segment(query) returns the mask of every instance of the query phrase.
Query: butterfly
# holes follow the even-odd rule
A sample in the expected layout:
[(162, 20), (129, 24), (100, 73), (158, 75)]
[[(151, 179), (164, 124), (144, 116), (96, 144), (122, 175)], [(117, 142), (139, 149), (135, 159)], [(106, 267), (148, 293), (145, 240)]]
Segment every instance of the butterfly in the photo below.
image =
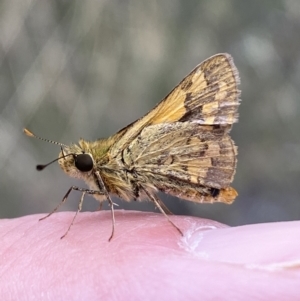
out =
[(183, 79), (168, 95), (149, 112), (141, 118), (122, 129), (111, 137), (94, 141), (79, 140), (77, 144), (67, 145), (38, 137), (27, 129), (23, 131), (29, 136), (57, 144), (61, 146), (61, 151), (57, 159), (45, 165), (38, 165), (36, 169), (41, 170), (56, 160), (65, 173), (72, 177), (81, 179), (85, 181), (89, 189), (72, 186), (68, 191), (59, 205), (49, 214), (45, 218), (55, 212), (61, 204), (65, 202), (71, 190), (82, 191), (79, 207), (67, 232), (63, 237), (67, 234), (81, 208), (85, 194), (90, 194), (101, 203), (106, 200), (110, 203), (112, 218), (112, 231), (109, 241), (113, 237), (115, 221), (114, 212), (114, 203), (111, 198), (111, 194), (127, 201), (148, 199), (152, 201), (178, 231), (183, 233), (172, 221), (166, 213), (170, 213), (162, 201), (158, 197), (156, 192), (160, 191), (187, 200), (198, 203), (209, 203), (220, 202), (228, 204), (232, 203), (237, 195), (236, 190), (230, 186), (235, 173), (237, 162), (237, 148), (229, 135), (233, 123), (238, 122), (238, 108), (240, 103), (239, 76), (230, 54), (217, 54), (202, 62)]

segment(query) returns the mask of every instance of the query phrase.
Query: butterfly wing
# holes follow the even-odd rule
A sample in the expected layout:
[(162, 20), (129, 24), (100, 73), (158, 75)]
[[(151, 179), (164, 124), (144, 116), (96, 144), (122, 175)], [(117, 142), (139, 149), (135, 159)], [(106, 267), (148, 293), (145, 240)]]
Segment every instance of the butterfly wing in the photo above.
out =
[(143, 117), (117, 133), (113, 138), (115, 142), (111, 149), (112, 157), (120, 156), (126, 168), (134, 173), (137, 179), (150, 189), (158, 189), (177, 196), (197, 202), (220, 202), (231, 203), (237, 195), (236, 191), (230, 187), (235, 171), (237, 150), (228, 134), (233, 123), (237, 121), (240, 91), (238, 90), (239, 78), (237, 70), (230, 55), (226, 54), (218, 54), (206, 60), (199, 65), (188, 75), (151, 111)]
[(202, 62), (173, 89), (157, 106), (143, 117), (128, 126), (117, 133), (114, 137), (117, 141), (112, 148), (112, 156), (115, 156), (129, 144), (146, 126), (163, 123), (183, 122), (187, 121), (205, 125), (231, 125), (238, 120), (238, 115), (237, 111), (239, 104), (239, 98), (240, 92), (238, 89), (239, 79), (238, 72), (233, 62), (232, 57), (228, 54), (217, 54)]
[(229, 186), (233, 179), (236, 167), (236, 157), (237, 151), (232, 140), (226, 132), (227, 126), (218, 128), (185, 122), (178, 122), (171, 124), (164, 124), (152, 125), (144, 128), (137, 138), (133, 140), (123, 153), (124, 162), (129, 169), (134, 171), (134, 173), (138, 179), (143, 179), (142, 182), (170, 194), (197, 202), (222, 202), (231, 203), (237, 195), (236, 191)]

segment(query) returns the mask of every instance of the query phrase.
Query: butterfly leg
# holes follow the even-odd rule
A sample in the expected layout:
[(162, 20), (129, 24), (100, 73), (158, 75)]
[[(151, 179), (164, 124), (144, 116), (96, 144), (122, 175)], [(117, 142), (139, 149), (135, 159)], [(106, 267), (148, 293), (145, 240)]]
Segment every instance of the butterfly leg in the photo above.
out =
[(142, 186), (140, 186), (142, 189), (146, 194), (149, 198), (161, 212), (167, 219), (177, 230), (183, 237), (183, 234), (181, 230), (173, 223), (167, 214), (164, 210), (163, 207), (166, 208), (166, 206), (165, 205), (161, 206), (162, 202), (156, 195), (151, 193), (147, 191), (147, 189)]
[(72, 190), (80, 191), (88, 194), (97, 194), (102, 195), (104, 194), (100, 191), (96, 191), (82, 188), (80, 188), (76, 186), (72, 186), (67, 192), (60, 203), (47, 215), (39, 219), (40, 221), (45, 219), (49, 217), (59, 209), (61, 205), (65, 203), (69, 195)]
[(161, 207), (167, 215), (173, 215), (173, 214), (165, 204), (158, 198), (155, 199), (159, 202), (159, 203)]
[(83, 192), (79, 203), (78, 205), (78, 209), (74, 216), (72, 221), (68, 228), (68, 229), (65, 234), (61, 237), (61, 239), (65, 237), (69, 231), (74, 222), (75, 219), (78, 213), (81, 211), (84, 198), (85, 194), (89, 194), (93, 195), (96, 194), (100, 195), (104, 194), (100, 191), (91, 190), (83, 188), (80, 188), (76, 186), (71, 186), (65, 195), (60, 203), (47, 215), (39, 219), (40, 221), (45, 219), (49, 217), (58, 210), (61, 205), (65, 203), (68, 197), (72, 190), (80, 191)]
[(106, 188), (101, 176), (99, 172), (97, 172), (99, 171), (95, 172), (96, 178), (97, 176), (98, 184), (99, 188), (103, 191), (103, 193), (106, 197), (108, 201), (111, 208), (112, 226), (112, 230), (111, 235), (108, 240), (110, 242), (113, 237), (115, 229), (115, 221), (114, 208), (114, 204)]
[(62, 239), (66, 236), (73, 224), (75, 220), (77, 215), (82, 209), (83, 200), (86, 193), (85, 190), (82, 194), (80, 201), (78, 205), (78, 209), (75, 214), (72, 220), (72, 221), (69, 226), (66, 232), (61, 238)]

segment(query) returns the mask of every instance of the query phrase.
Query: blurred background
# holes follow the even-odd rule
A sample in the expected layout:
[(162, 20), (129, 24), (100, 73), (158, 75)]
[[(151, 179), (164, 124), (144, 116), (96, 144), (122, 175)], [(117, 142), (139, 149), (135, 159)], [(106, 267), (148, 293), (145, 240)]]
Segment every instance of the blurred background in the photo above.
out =
[[(300, 219), (300, 134), (300, 2), (296, 0), (249, 1), (229, 0), (192, 1), (169, 0), (160, 1), (132, 0), (124, 1), (0, 0), (0, 218), (11, 218), (29, 214), (51, 211), (62, 198), (71, 185), (86, 187), (83, 183), (67, 177), (55, 163), (41, 172), (37, 172), (34, 166), (54, 160), (60, 151), (59, 147), (23, 135), (22, 130), (24, 126), (40, 136), (67, 144), (75, 142), (81, 137), (87, 140), (93, 140), (110, 135), (143, 115), (159, 101), (190, 71), (203, 60), (216, 53), (227, 52), (232, 55), (241, 77), (242, 102), (240, 108), (240, 122), (234, 125), (231, 134), (239, 148), (238, 167), (233, 185), (240, 194), (232, 206), (222, 204), (206, 205), (189, 202), (161, 194), (165, 203), (174, 213), (210, 218), (231, 225)], [(150, 202), (125, 202), (116, 200), (120, 208), (130, 208), (134, 210), (155, 210)], [(62, 210), (76, 210), (80, 194), (74, 191)], [(83, 210), (95, 210), (99, 204), (90, 197), (86, 197)]]

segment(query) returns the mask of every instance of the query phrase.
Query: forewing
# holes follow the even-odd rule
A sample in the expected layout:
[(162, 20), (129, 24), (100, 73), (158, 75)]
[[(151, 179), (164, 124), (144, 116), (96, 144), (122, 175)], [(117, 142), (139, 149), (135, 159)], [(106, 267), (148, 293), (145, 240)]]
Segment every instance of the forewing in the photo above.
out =
[(157, 124), (167, 122), (187, 121), (205, 125), (222, 124), (232, 124), (238, 120), (238, 115), (237, 111), (239, 104), (239, 98), (240, 92), (238, 89), (239, 79), (238, 72), (234, 64), (231, 56), (227, 54), (218, 54), (206, 60), (200, 64), (175, 87), (170, 93), (155, 109), (154, 115), (151, 119), (151, 124)]
[[(113, 138), (117, 141), (110, 151), (113, 157), (122, 150), (147, 126), (163, 123), (185, 122), (187, 121), (204, 125), (231, 125), (238, 120), (238, 115), (237, 110), (239, 103), (239, 97), (240, 93), (237, 87), (239, 83), (239, 78), (237, 70), (230, 55), (226, 54), (218, 54), (211, 57), (200, 64), (188, 75), (151, 111), (143, 117), (120, 131)], [(227, 131), (231, 127), (227, 126)]]

